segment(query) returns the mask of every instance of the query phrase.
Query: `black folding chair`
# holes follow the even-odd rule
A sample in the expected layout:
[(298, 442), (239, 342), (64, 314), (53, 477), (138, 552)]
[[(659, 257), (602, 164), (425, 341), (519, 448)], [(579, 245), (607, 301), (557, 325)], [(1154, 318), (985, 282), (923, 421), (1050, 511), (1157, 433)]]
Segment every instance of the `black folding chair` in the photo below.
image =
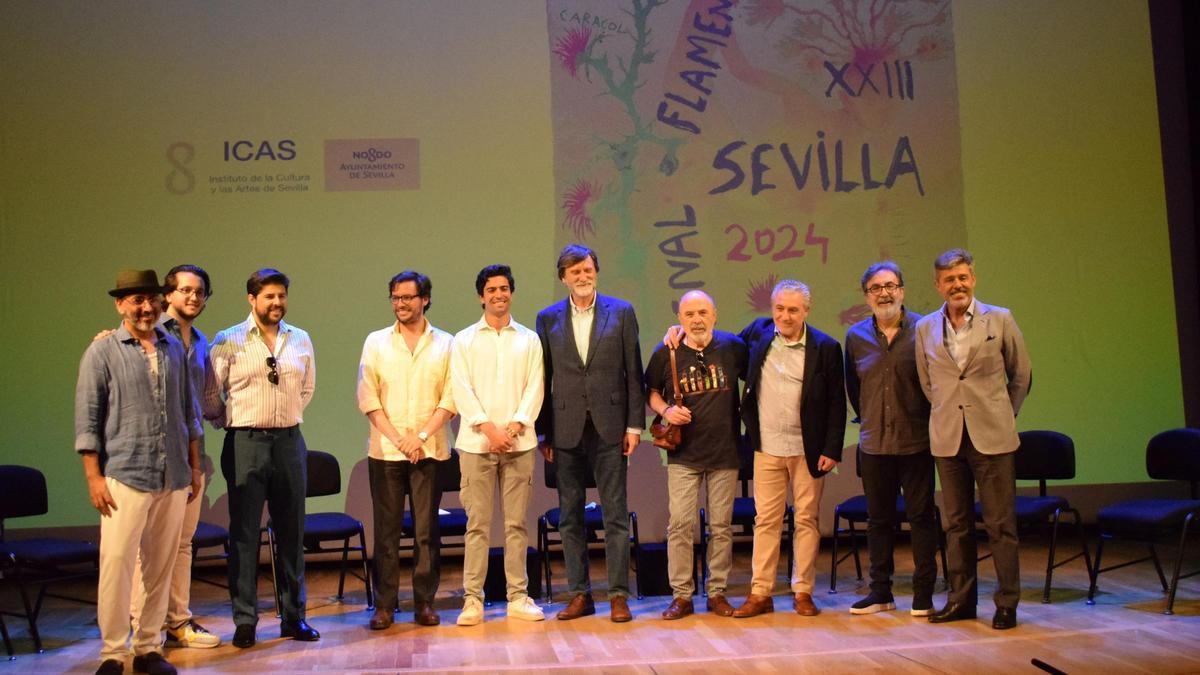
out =
[[(1047, 495), (1047, 479), (1064, 480), (1074, 478), (1076, 472), (1074, 445), (1070, 437), (1054, 431), (1027, 431), (1019, 433), (1020, 444), (1014, 457), (1016, 480), (1037, 480), (1039, 484), (1039, 496), (1017, 496), (1015, 506), (1018, 530), (1026, 530), (1050, 525), (1049, 549), (1042, 603), (1049, 603), (1052, 577), (1054, 569), (1082, 557), (1090, 580), (1092, 573), (1092, 566), (1079, 511), (1071, 506), (1066, 498)], [(1063, 513), (1071, 513), (1081, 548), (1079, 552), (1055, 563), (1060, 518)], [(983, 522), (982, 504), (977, 502), (975, 506), (976, 521)], [(990, 557), (990, 552), (978, 560)]]
[[(341, 552), (341, 564), (337, 597), (340, 602), (344, 599), (344, 585), (348, 569), (348, 556), (351, 551), (358, 552), (361, 558), (362, 580), (364, 584), (368, 610), (374, 609), (374, 599), (366, 552), (365, 536), (362, 522), (343, 512), (307, 513), (304, 520), (303, 543), (305, 555), (333, 552)], [(307, 453), (307, 481), (306, 498), (339, 494), (341, 490), (341, 478), (340, 467), (335, 456), (326, 452), (309, 449)], [(269, 521), (267, 529), (277, 613), (281, 607), (281, 599), (277, 577), (276, 544), (273, 530)], [(326, 549), (321, 544), (330, 541), (338, 541), (341, 545)], [(357, 535), (359, 542), (357, 546), (351, 545), (351, 539)]]
[[(1188, 533), (1200, 512), (1200, 496), (1197, 491), (1200, 480), (1200, 429), (1180, 428), (1159, 433), (1149, 441), (1146, 451), (1146, 466), (1149, 477), (1158, 480), (1180, 480), (1190, 482), (1190, 499), (1151, 499), (1124, 501), (1102, 508), (1098, 514), (1099, 537), (1087, 603), (1093, 605), (1099, 575), (1104, 572), (1152, 560), (1163, 590), (1168, 596), (1164, 614), (1171, 615), (1179, 580), (1200, 574), (1200, 570), (1180, 574)], [(1105, 541), (1117, 538), (1129, 539), (1145, 543), (1149, 552), (1147, 556), (1101, 568), (1101, 558)], [(1155, 542), (1179, 533), (1179, 543), (1172, 578), (1168, 584), (1155, 548)]]
[[(99, 563), (99, 547), (92, 542), (46, 537), (6, 541), (4, 535), (5, 521), (10, 518), (42, 515), (48, 512), (48, 497), (46, 480), (42, 472), (34, 468), (15, 465), (2, 465), (0, 469), (0, 561), (6, 565), (5, 578), (11, 578), (18, 588), (23, 605), (24, 612), (4, 611), (0, 613), (27, 619), (36, 651), (41, 654), (44, 650), (36, 622), (46, 596), (91, 604), (92, 601), (49, 593), (46, 588), (49, 584), (96, 575)], [(35, 602), (30, 602), (28, 586), (39, 586)], [(5, 629), (6, 647), (12, 652)]]

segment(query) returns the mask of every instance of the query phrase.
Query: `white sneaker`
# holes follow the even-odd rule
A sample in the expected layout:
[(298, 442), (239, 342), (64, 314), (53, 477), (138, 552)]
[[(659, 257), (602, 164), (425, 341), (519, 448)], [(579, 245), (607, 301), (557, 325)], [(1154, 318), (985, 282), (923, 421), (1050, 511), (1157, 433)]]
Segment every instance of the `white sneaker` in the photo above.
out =
[(220, 637), (210, 632), (193, 620), (190, 620), (178, 628), (167, 628), (165, 646), (169, 647), (200, 648), (204, 649), (218, 647), (221, 643)]
[(529, 621), (541, 621), (545, 619), (543, 609), (536, 604), (530, 597), (526, 596), (521, 599), (509, 602), (507, 608), (507, 617)]
[(471, 626), (480, 624), (483, 620), (483, 616), (484, 608), (481, 600), (474, 597), (468, 597), (465, 601), (463, 609), (456, 621), (457, 625), (462, 626)]

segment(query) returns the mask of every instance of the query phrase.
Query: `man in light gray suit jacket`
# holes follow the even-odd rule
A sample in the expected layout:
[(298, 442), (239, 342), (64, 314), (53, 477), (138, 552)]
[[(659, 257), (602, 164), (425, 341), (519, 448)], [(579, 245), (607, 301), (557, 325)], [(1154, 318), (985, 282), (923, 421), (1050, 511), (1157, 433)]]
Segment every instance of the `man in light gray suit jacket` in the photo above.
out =
[(950, 249), (935, 260), (935, 286), (946, 301), (940, 309), (917, 322), (917, 362), (919, 379), (931, 404), (930, 445), (941, 481), (948, 524), (946, 533), (951, 587), (946, 606), (929, 617), (933, 623), (975, 618), (977, 597), (974, 490), (977, 483), (998, 581), (993, 629), (1014, 628), (1020, 589), (1016, 520), (1014, 452), (1019, 444), (1014, 420), (1031, 386), (1031, 367), (1023, 338), (1009, 310), (977, 301), (974, 296), (973, 256), (963, 249)]
[(556, 617), (564, 621), (596, 613), (588, 576), (587, 544), (584, 531), (585, 487), (589, 472), (594, 476), (603, 512), (611, 621), (624, 622), (633, 619), (627, 604), (629, 560), (626, 457), (637, 448), (645, 422), (645, 405), (637, 320), (632, 305), (622, 300), (598, 294), (595, 287), (599, 264), (594, 250), (573, 243), (564, 248), (557, 262), (558, 277), (569, 290), (568, 297), (546, 308), (537, 315), (536, 331), (543, 345), (545, 396), (536, 427), (544, 457), (555, 464), (560, 504), (560, 528), (572, 600)]

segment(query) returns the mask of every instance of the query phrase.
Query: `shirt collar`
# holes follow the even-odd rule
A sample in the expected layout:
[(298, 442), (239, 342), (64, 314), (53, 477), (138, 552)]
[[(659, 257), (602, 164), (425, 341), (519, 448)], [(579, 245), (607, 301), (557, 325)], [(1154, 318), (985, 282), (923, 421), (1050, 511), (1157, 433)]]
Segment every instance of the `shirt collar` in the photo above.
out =
[[(250, 313), (245, 323), (247, 327), (247, 332), (251, 334), (261, 334), (261, 331), (254, 317), (253, 313)], [(291, 327), (285, 321), (281, 320), (279, 324), (279, 333), (281, 334), (291, 332)]]
[(577, 316), (591, 313), (595, 309), (598, 297), (598, 293), (593, 293), (592, 300), (588, 306), (583, 308), (578, 307), (570, 296), (567, 299), (568, 305), (570, 306), (572, 315)]
[[(495, 330), (487, 323), (486, 314), (481, 316), (480, 320), (477, 322), (476, 326), (481, 330)], [(499, 330), (515, 330), (516, 322), (510, 312), (508, 324)]]
[[(972, 300), (967, 309), (965, 314), (967, 321), (971, 321), (977, 312), (977, 299), (972, 296)], [(942, 309), (943, 316), (946, 321), (950, 319), (948, 303), (944, 303)]]
[(802, 332), (798, 339), (794, 341), (788, 341), (779, 333), (778, 329), (775, 330), (774, 341), (780, 345), (789, 348), (802, 348), (806, 345), (807, 329), (807, 324), (805, 323), (802, 328)]

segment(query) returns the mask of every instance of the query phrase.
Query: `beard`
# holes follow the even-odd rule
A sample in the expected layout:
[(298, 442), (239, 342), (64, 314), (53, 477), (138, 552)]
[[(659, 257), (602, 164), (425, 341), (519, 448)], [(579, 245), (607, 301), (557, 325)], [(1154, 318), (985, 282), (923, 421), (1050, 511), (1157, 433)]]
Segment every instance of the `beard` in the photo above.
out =
[(902, 308), (898, 302), (884, 305), (877, 305), (873, 308), (873, 312), (877, 320), (887, 322), (892, 321), (900, 315)]

